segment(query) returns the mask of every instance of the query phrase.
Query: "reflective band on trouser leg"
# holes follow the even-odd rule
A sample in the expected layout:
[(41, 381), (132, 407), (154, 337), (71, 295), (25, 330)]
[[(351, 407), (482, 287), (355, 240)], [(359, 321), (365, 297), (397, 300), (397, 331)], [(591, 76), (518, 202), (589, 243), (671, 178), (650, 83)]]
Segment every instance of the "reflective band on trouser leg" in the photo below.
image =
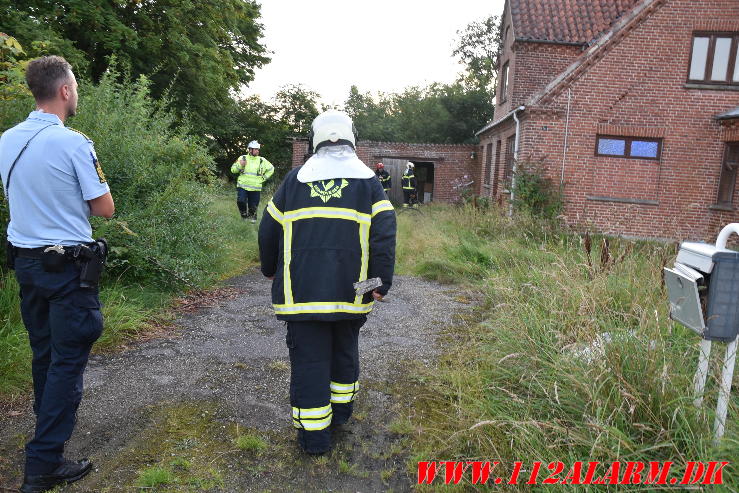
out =
[(332, 414), (332, 409), (330, 404), (319, 408), (304, 409), (295, 407), (292, 408), (294, 428), (303, 429), (309, 431), (318, 431), (326, 428), (331, 424)]
[[(358, 281), (360, 282), (366, 280), (367, 276), (369, 256), (369, 232), (370, 226), (364, 223), (359, 223), (359, 233), (361, 249), (361, 264), (360, 275)], [(362, 303), (363, 294), (359, 294), (355, 296), (354, 304), (357, 305)]]
[(355, 398), (356, 393), (359, 391), (359, 381), (349, 384), (343, 384), (331, 381), (330, 383), (331, 395), (331, 403), (340, 404), (352, 402)]
[(293, 299), (290, 272), (291, 252), (292, 230), (292, 223), (288, 221), (283, 224), (283, 231), (284, 235), (283, 239), (284, 247), (283, 264), (284, 262), (283, 275), (284, 299), (286, 305), (293, 305)]

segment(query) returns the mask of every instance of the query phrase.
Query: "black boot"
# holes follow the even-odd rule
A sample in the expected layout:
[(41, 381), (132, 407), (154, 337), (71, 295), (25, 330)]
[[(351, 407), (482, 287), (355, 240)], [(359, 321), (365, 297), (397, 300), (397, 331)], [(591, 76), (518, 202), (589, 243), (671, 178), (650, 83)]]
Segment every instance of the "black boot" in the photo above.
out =
[(92, 463), (86, 458), (76, 462), (67, 460), (52, 472), (48, 474), (36, 475), (26, 475), (23, 484), (20, 489), (20, 493), (41, 493), (52, 489), (56, 486), (71, 483), (81, 479), (89, 473), (92, 467)]
[(237, 206), (239, 210), (240, 214), (243, 219), (245, 219), (248, 217), (248, 213), (247, 206), (246, 202), (241, 202), (237, 201)]

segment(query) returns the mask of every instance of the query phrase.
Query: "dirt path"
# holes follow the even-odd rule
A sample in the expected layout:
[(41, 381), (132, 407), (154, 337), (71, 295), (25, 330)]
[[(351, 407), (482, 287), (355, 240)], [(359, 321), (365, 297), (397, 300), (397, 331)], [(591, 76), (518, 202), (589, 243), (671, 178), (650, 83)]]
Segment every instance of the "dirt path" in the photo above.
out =
[[(66, 491), (149, 491), (156, 485), (155, 491), (336, 491), (349, 492), (408, 491), (416, 479), (407, 469), (407, 441), (412, 429), (405, 418), (412, 403), (413, 365), (431, 365), (435, 359), (437, 333), (452, 322), (454, 314), (467, 308), (447, 288), (413, 278), (397, 277), (387, 302), (378, 304), (360, 334), (361, 388), (355, 407), (356, 419), (335, 432), (335, 449), (322, 458), (307, 457), (296, 448), (289, 412), (289, 366), (283, 323), (274, 319), (269, 300), (269, 282), (255, 271), (228, 281), (239, 294), (215, 307), (179, 317), (180, 330), (172, 337), (142, 343), (120, 354), (93, 356), (86, 373), (85, 396), (80, 407), (76, 431), (68, 446), (69, 457), (91, 456), (96, 464), (96, 472)], [(33, 429), (30, 401), (20, 416), (0, 416), (0, 489), (18, 487), (23, 456), (22, 445)]]

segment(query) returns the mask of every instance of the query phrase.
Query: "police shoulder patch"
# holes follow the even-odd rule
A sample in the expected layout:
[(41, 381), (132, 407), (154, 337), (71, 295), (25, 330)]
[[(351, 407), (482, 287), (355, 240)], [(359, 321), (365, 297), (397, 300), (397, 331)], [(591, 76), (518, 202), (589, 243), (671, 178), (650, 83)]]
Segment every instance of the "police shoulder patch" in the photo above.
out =
[(92, 142), (93, 142), (91, 138), (82, 132), (78, 130), (71, 127), (66, 127), (67, 129), (79, 134), (89, 141)]
[(96, 155), (92, 152), (90, 152), (90, 154), (92, 161), (94, 167), (98, 176), (100, 184), (101, 183), (106, 183), (107, 181), (104, 174), (98, 159), (97, 159)]
[(334, 198), (341, 198), (343, 188), (349, 185), (347, 179), (341, 179), (341, 181), (335, 180), (324, 180), (305, 184), (311, 189), (310, 197), (319, 197), (325, 203)]

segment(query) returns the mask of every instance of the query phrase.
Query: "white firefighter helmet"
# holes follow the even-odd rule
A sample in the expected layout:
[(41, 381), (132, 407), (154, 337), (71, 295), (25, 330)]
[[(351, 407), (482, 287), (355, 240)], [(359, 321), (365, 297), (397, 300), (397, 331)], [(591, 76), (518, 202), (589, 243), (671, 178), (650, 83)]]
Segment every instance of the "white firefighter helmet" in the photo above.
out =
[(252, 149), (252, 148), (256, 149), (260, 149), (261, 147), (261, 146), (257, 140), (254, 140), (248, 143), (247, 149)]
[(315, 153), (322, 145), (331, 144), (335, 145), (342, 144), (350, 144), (354, 149), (356, 146), (356, 130), (350, 116), (344, 112), (331, 109), (317, 116), (311, 125), (310, 140)]
[(407, 169), (414, 169), (415, 166), (413, 162), (408, 161), (407, 164)]
[(312, 124), (309, 139), (315, 152), (298, 171), (297, 178), (301, 183), (342, 178), (369, 179), (375, 179), (375, 173), (358, 158), (355, 151), (356, 141), (356, 132), (352, 120), (346, 113), (335, 110), (329, 110), (316, 117)]

